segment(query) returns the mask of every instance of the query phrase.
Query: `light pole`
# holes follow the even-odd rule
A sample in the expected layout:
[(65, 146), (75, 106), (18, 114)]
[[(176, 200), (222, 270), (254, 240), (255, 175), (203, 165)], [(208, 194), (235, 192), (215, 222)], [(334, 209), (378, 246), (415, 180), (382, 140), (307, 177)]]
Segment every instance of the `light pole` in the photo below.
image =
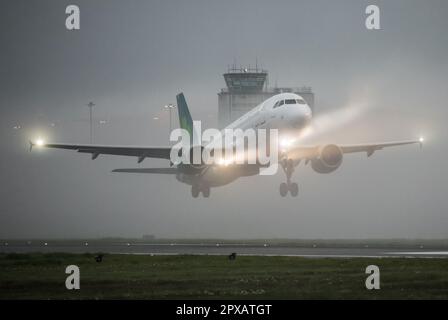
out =
[(169, 111), (169, 133), (168, 137), (169, 139), (171, 134), (172, 128), (172, 110), (177, 106), (170, 104), (166, 105), (165, 104), (164, 108)]
[(96, 105), (92, 102), (90, 102), (86, 105), (89, 107), (90, 117), (90, 142), (92, 145), (93, 141), (93, 111), (93, 107)]

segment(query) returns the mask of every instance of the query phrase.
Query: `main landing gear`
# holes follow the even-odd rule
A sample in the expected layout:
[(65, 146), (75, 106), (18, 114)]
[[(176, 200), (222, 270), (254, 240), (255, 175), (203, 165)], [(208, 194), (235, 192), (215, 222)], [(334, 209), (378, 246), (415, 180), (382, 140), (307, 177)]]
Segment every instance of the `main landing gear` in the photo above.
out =
[(281, 161), (281, 165), (283, 169), (284, 173), (285, 171), (287, 181), (280, 184), (280, 188), (279, 189), (281, 197), (285, 197), (289, 191), (293, 197), (297, 197), (298, 193), (298, 184), (294, 182), (291, 182), (291, 177), (294, 171), (295, 165), (293, 160), (291, 159), (285, 159)]
[(205, 198), (208, 198), (210, 195), (210, 186), (209, 186), (206, 184), (194, 183), (191, 188), (191, 193), (193, 197), (193, 198), (197, 198), (201, 192)]

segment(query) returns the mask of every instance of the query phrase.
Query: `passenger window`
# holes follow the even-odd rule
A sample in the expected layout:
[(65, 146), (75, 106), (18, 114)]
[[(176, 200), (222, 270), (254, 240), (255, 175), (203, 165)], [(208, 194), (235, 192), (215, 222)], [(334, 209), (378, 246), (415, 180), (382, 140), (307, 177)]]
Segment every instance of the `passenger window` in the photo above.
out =
[(285, 104), (296, 104), (296, 100), (294, 99), (286, 99), (285, 102)]

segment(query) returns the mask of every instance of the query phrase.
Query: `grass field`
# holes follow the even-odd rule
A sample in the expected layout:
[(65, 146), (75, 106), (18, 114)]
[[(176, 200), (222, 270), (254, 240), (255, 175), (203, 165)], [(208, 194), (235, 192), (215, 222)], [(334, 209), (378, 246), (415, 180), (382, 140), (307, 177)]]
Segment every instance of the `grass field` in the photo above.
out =
[[(329, 258), (319, 259), (292, 257), (258, 257), (238, 256), (235, 261), (229, 261), (226, 256), (164, 256), (130, 255), (105, 255), (102, 263), (95, 262), (93, 253), (80, 255), (58, 253), (56, 254), (0, 254), (0, 299), (195, 299), (199, 298), (212, 299), (407, 299), (448, 299), (448, 259), (356, 258)], [(365, 268), (372, 264), (379, 266), (381, 274), (381, 290), (366, 290), (365, 285)], [(65, 267), (74, 264), (80, 268), (81, 278), (81, 290), (69, 290), (65, 289)]]

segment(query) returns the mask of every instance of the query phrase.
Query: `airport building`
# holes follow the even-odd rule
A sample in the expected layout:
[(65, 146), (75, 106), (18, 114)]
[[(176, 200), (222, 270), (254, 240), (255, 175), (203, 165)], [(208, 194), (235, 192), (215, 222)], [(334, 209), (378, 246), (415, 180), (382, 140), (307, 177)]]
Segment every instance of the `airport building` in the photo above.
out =
[(233, 66), (223, 75), (226, 84), (226, 88), (222, 88), (218, 95), (218, 123), (220, 130), (265, 100), (277, 94), (287, 92), (299, 94), (304, 98), (312, 110), (314, 109), (314, 94), (311, 88), (306, 86), (298, 87), (269, 87), (268, 80), (268, 71), (257, 68), (237, 68)]

